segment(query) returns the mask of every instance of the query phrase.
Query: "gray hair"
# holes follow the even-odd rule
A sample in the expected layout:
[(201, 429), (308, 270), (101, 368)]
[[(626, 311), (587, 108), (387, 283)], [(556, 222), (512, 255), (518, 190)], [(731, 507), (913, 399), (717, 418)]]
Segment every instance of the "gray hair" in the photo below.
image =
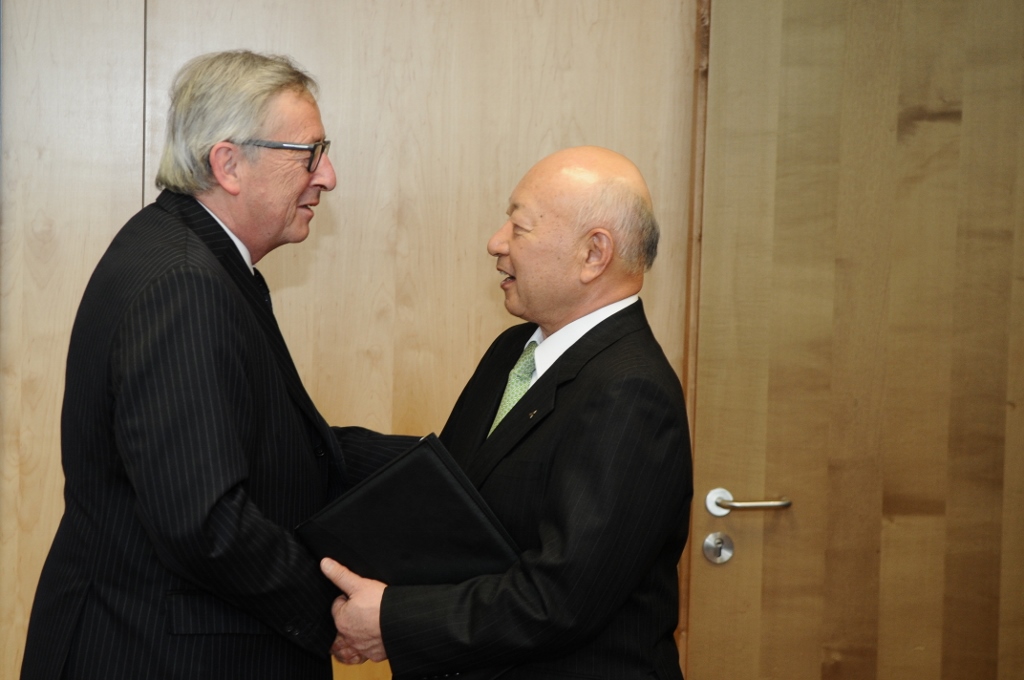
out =
[(602, 225), (608, 228), (615, 240), (617, 255), (632, 273), (641, 273), (651, 268), (656, 257), (660, 231), (651, 203), (646, 197), (639, 194), (624, 179), (612, 178), (596, 185), (593, 190), (580, 197), (576, 221), (577, 229), (582, 232), (594, 226)]
[[(194, 196), (212, 187), (215, 182), (209, 162), (209, 155), (214, 145), (222, 141), (244, 142), (258, 137), (264, 124), (269, 103), (276, 95), (288, 89), (314, 96), (318, 89), (316, 81), (285, 56), (258, 54), (250, 51), (240, 50), (202, 55), (188, 62), (177, 74), (171, 88), (166, 141), (156, 181), (156, 187)], [(257, 150), (246, 147), (250, 159)]]

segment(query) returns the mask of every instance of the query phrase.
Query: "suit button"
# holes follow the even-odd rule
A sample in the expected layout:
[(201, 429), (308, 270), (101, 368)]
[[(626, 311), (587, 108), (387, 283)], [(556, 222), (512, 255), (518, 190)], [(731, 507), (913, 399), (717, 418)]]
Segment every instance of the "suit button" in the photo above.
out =
[(317, 443), (314, 448), (314, 452), (317, 457), (322, 457), (326, 454), (323, 446), (324, 445)]

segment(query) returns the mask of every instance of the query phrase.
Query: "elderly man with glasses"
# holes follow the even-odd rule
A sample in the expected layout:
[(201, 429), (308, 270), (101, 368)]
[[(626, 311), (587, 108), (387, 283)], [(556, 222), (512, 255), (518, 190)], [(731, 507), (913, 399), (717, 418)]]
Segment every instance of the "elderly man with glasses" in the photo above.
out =
[(98, 264), (82, 298), (70, 341), (61, 426), (66, 508), (40, 580), (32, 613), (22, 672), (22, 678), (331, 678), (330, 648), (336, 634), (329, 610), (337, 591), (321, 574), (316, 562), (289, 530), (318, 509), (344, 484), (345, 469), (338, 442), (305, 391), (274, 318), (266, 285), (253, 266), (277, 246), (304, 241), (321, 194), (337, 183), (311, 77), (286, 59), (242, 51), (201, 56), (185, 66), (172, 86), (166, 145), (156, 184), (165, 190), (121, 229)]

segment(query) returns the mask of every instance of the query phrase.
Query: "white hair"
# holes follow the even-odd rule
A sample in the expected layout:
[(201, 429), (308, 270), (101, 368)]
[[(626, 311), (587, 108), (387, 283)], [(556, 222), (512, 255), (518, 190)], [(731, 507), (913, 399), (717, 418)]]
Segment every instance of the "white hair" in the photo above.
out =
[[(178, 73), (171, 88), (166, 141), (156, 181), (158, 187), (194, 196), (212, 187), (214, 180), (209, 161), (209, 155), (214, 145), (222, 141), (244, 142), (257, 138), (264, 124), (269, 102), (279, 93), (288, 90), (315, 95), (317, 87), (315, 80), (284, 56), (258, 54), (250, 51), (241, 50), (206, 54), (191, 60)], [(246, 153), (254, 154), (255, 150), (247, 149)]]

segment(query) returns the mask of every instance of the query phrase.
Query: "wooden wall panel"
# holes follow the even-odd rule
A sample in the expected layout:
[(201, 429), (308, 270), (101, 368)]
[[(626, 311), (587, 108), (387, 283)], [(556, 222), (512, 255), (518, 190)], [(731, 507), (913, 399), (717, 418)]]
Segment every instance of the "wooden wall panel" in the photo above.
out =
[[(274, 290), (281, 323), (305, 380), (329, 421), (421, 433), (440, 429), (463, 383), (496, 333), (517, 320), (505, 314), (493, 260), (484, 252), (487, 239), (500, 226), (512, 187), (535, 161), (558, 148), (585, 143), (609, 146), (633, 158), (648, 177), (663, 230), (661, 255), (644, 290), (655, 328), (673, 362), (681, 367), (685, 303), (692, 111), (694, 11), (692, 3), (649, 0), (627, 6), (610, 2), (344, 2), (303, 5), (272, 3), (263, 12), (243, 14), (240, 3), (160, 2), (149, 4), (148, 65), (147, 192), (162, 143), (166, 89), (177, 66), (194, 53), (242, 46), (291, 54), (322, 82), (321, 106), (339, 179), (339, 187), (322, 202), (308, 243), (272, 253), (261, 267)], [(201, 27), (188, 21), (199, 12), (206, 17)]]
[[(163, 142), (168, 86), (185, 60), (204, 52), (242, 47), (291, 55), (321, 83), (320, 103), (340, 183), (320, 204), (308, 242), (274, 251), (260, 265), (274, 292), (275, 310), (305, 383), (329, 422), (416, 433), (438, 430), (484, 349), (501, 329), (517, 321), (504, 312), (494, 261), (485, 252), (486, 239), (502, 224), (509, 194), (522, 174), (544, 155), (571, 144), (600, 144), (621, 151), (637, 162), (649, 181), (663, 233), (659, 257), (642, 294), (655, 331), (674, 364), (683, 370), (691, 184), (695, 21), (695, 0), (500, 0), (341, 0), (334, 2), (151, 0), (125, 9), (105, 0), (86, 0), (71, 10), (48, 0), (7, 0), (3, 20), (4, 137), (3, 290), (0, 300), (3, 373), (3, 610), (19, 613), (3, 630), (4, 661), (17, 669), (35, 580), (61, 510), (57, 420), (62, 388), (60, 380), (71, 321), (86, 279), (111, 236), (131, 214), (157, 196), (153, 182)], [(387, 677), (386, 666), (368, 666), (341, 672), (346, 677)], [(8, 587), (8, 564), (25, 574)], [(83, 195), (90, 201), (81, 211), (70, 210)]]
[(87, 4), (45, 0), (7, 0), (3, 3), (0, 108), (2, 160), (0, 175), (0, 433), (0, 677), (17, 678), (24, 646), (25, 628), (39, 572), (61, 514), (63, 482), (59, 456), (59, 423), (64, 364), (71, 322), (89, 274), (117, 228), (141, 206), (144, 5), (124, 0), (95, 0)]

